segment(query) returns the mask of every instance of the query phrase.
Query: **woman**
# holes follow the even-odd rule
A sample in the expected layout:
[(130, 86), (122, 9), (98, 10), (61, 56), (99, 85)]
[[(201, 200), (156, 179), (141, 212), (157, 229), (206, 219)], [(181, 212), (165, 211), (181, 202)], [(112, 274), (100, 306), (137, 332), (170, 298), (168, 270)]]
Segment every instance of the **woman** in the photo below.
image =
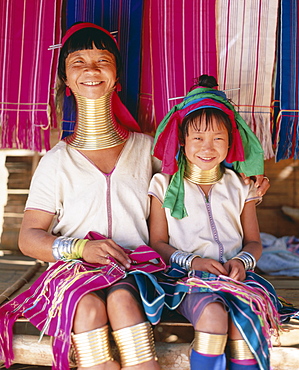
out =
[[(121, 103), (115, 91), (120, 69), (120, 55), (113, 37), (105, 30), (93, 24), (87, 23), (79, 23), (70, 28), (63, 39), (59, 62), (58, 73), (61, 84), (60, 90), (67, 88), (67, 94), (73, 93), (77, 104), (77, 121), (74, 133), (58, 143), (55, 147), (44, 156), (33, 178), (20, 233), (19, 244), (21, 251), (26, 255), (49, 262), (54, 262), (62, 256), (67, 248), (69, 252), (72, 245), (78, 245), (88, 232), (93, 230), (108, 238), (84, 242), (83, 251), (80, 256), (87, 262), (92, 263), (108, 264), (112, 257), (123, 270), (130, 268), (131, 261), (120, 245), (125, 248), (133, 249), (148, 242), (146, 219), (148, 215), (148, 201), (146, 196), (149, 182), (155, 169), (150, 153), (152, 140), (149, 136), (131, 131), (139, 131), (138, 126)], [(160, 369), (156, 359), (152, 342), (152, 329), (148, 328), (133, 277), (129, 278), (112, 288), (97, 294), (90, 293), (82, 297), (77, 306), (74, 317), (72, 339), (79, 364), (78, 368), (101, 369), (120, 369), (118, 362), (113, 360), (109, 348), (106, 356), (102, 356), (103, 349), (109, 347), (108, 333), (106, 325), (109, 321), (122, 356), (123, 369)], [(149, 350), (149, 355), (136, 360), (136, 364), (122, 352), (124, 337), (121, 330), (125, 328), (130, 332), (140, 331), (143, 339), (141, 352)], [(84, 347), (91, 344), (94, 339), (99, 343), (88, 355), (83, 353)], [(134, 347), (138, 344), (133, 334), (131, 342), (126, 334), (125, 343)], [(54, 226), (50, 227), (54, 219)]]

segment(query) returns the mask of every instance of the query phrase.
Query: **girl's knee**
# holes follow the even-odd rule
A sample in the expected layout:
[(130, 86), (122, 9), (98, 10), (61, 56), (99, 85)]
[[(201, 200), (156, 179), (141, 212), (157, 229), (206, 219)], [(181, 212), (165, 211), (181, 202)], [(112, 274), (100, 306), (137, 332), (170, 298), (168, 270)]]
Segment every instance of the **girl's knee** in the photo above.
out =
[(200, 317), (195, 326), (195, 330), (197, 330), (209, 333), (213, 333), (222, 334), (227, 333), (228, 329), (228, 313), (223, 304), (219, 302), (215, 302), (207, 305), (204, 309)]

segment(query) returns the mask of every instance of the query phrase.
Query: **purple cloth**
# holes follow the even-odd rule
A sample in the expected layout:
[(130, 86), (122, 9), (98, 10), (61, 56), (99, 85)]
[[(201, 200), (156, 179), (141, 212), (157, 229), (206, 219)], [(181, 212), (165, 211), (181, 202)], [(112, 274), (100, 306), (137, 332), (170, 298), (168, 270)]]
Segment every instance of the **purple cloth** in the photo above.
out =
[[(43, 333), (54, 337), (53, 344), (53, 370), (69, 369), (69, 362), (68, 357), (70, 346), (70, 337), (75, 309), (79, 300), (87, 293), (108, 287), (127, 275), (112, 259), (110, 265), (90, 264), (82, 260), (74, 260), (66, 262), (58, 261), (38, 278), (29, 289), (4, 305), (0, 309), (0, 359), (4, 361), (7, 367), (11, 366), (14, 357), (13, 352), (13, 325), (19, 316), (24, 316)], [(159, 255), (147, 246), (141, 245), (134, 252), (124, 249), (132, 261), (130, 271), (136, 271), (140, 270), (149, 273), (165, 270), (165, 264)]]

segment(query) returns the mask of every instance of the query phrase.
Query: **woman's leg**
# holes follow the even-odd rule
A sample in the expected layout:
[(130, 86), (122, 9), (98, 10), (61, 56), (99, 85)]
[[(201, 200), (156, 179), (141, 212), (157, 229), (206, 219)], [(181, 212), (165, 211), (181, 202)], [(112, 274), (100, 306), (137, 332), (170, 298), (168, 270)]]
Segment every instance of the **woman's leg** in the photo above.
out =
[(234, 324), (230, 318), (229, 323), (229, 342), (228, 340), (230, 355), (229, 370), (258, 370), (259, 368), (258, 364), (255, 358), (250, 349), (237, 328)]
[(84, 370), (88, 369), (93, 370), (119, 370), (120, 366), (117, 362), (113, 360), (111, 353), (108, 331), (107, 321), (108, 321), (105, 302), (97, 296), (93, 294), (86, 294), (79, 302), (76, 309), (73, 326), (72, 341), (78, 366), (78, 370)]
[[(140, 300), (138, 291), (134, 291), (135, 279), (128, 278), (122, 280), (118, 290), (114, 287), (107, 297), (107, 311), (110, 323), (113, 331), (113, 335), (120, 351), (122, 365), (122, 369), (129, 370), (159, 370), (160, 368), (156, 357), (152, 327), (146, 320)], [(127, 287), (124, 285), (124, 280), (130, 283)], [(127, 288), (132, 284), (132, 287)]]

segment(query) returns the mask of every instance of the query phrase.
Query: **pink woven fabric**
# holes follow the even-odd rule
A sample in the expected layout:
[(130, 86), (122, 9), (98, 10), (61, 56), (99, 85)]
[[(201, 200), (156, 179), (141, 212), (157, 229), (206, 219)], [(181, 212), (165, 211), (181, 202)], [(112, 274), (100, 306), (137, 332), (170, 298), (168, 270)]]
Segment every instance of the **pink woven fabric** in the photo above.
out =
[[(53, 370), (69, 369), (68, 355), (70, 347), (70, 338), (74, 314), (76, 306), (81, 297), (90, 292), (110, 286), (115, 282), (125, 277), (126, 273), (116, 265), (115, 260), (111, 257), (111, 263), (108, 265), (90, 264), (83, 261), (76, 261), (68, 262), (58, 261), (49, 269), (44, 272), (32, 285), (28, 290), (20, 294), (12, 300), (0, 307), (0, 358), (7, 367), (11, 366), (14, 357), (13, 350), (13, 325), (18, 317), (24, 316), (43, 333), (53, 336)], [(124, 249), (132, 261), (130, 271), (143, 271), (147, 273), (151, 273), (164, 270), (166, 265), (157, 253), (146, 245), (140, 245), (134, 252)], [(104, 239), (100, 234), (91, 232), (87, 237), (91, 239)]]
[(160, 122), (170, 109), (176, 104), (182, 101), (182, 99), (168, 100), (173, 98), (185, 96), (193, 84), (194, 79), (202, 74), (208, 74), (217, 77), (216, 38), (215, 33), (216, 29), (215, 0), (198, 0), (194, 1), (186, 0), (149, 0), (144, 3), (144, 11), (142, 41), (142, 57), (139, 114), (138, 121), (143, 132), (153, 133)]
[(58, 43), (60, 39), (60, 17), (62, 0), (54, 0), (50, 1), (42, 0), (21, 1), (17, 0), (0, 1), (0, 33), (1, 37), (0, 44), (0, 117), (2, 129), (1, 148), (12, 148), (29, 149), (39, 151), (44, 147), (49, 150), (49, 136), (50, 124), (49, 107), (54, 107), (53, 98), (55, 75), (52, 71), (52, 65), (55, 69), (58, 50), (54, 51), (47, 50), (49, 46)]

